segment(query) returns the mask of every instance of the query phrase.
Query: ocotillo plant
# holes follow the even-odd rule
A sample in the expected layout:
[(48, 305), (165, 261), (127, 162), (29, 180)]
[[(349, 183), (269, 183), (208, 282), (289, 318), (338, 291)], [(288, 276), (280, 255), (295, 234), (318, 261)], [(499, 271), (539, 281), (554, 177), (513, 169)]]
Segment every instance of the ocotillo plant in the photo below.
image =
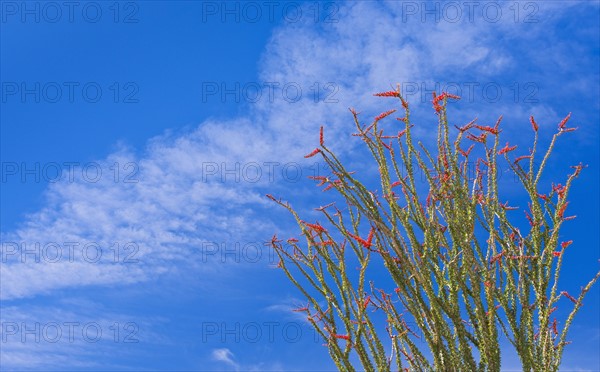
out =
[[(295, 310), (306, 313), (308, 321), (327, 342), (329, 353), (339, 370), (354, 370), (359, 362), (365, 370), (425, 370), (450, 371), (501, 370), (500, 336), (505, 335), (515, 349), (526, 371), (555, 371), (559, 368), (569, 328), (586, 294), (600, 276), (600, 270), (576, 297), (560, 290), (559, 277), (564, 256), (571, 241), (559, 241), (559, 233), (564, 222), (575, 218), (566, 214), (572, 181), (582, 172), (583, 165), (576, 165), (564, 184), (553, 185), (543, 194), (538, 184), (557, 139), (577, 128), (567, 128), (568, 116), (558, 124), (558, 129), (538, 166), (538, 124), (530, 117), (534, 140), (529, 154), (512, 158), (517, 146), (500, 145), (500, 118), (494, 126), (479, 125), (475, 120), (457, 129), (453, 143), (446, 111), (447, 101), (460, 98), (450, 94), (433, 95), (433, 106), (438, 118), (437, 147), (434, 153), (413, 138), (409, 106), (397, 90), (375, 94), (379, 97), (397, 98), (404, 111), (402, 131), (387, 136), (378, 124), (397, 110), (382, 113), (368, 126), (360, 124), (358, 112), (351, 110), (359, 137), (364, 141), (379, 169), (381, 193), (371, 191), (348, 170), (325, 144), (322, 126), (319, 146), (305, 157), (321, 156), (331, 170), (331, 176), (313, 176), (325, 190), (336, 189), (347, 204), (342, 210), (334, 204), (319, 208), (327, 224), (305, 222), (289, 204), (270, 195), (266, 195), (291, 212), (300, 226), (304, 240), (288, 239), (286, 245), (274, 235), (270, 243), (280, 257), (279, 266), (307, 299), (308, 305)], [(498, 163), (503, 157), (529, 196), (525, 219), (499, 197)], [(385, 266), (395, 287), (389, 290), (378, 289), (369, 277), (371, 265)], [(553, 313), (558, 306), (571, 305), (566, 320), (559, 325)], [(426, 189), (417, 190), (417, 172), (424, 174)], [(521, 218), (528, 224), (528, 231), (522, 231)], [(475, 164), (474, 176), (469, 170), (469, 164)], [(384, 327), (377, 316), (385, 315)]]

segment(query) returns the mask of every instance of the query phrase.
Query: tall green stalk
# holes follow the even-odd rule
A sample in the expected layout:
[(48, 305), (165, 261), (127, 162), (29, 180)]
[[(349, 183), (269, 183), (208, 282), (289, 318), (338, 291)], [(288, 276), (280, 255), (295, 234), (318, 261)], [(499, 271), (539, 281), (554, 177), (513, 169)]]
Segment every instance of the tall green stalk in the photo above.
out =
[[(271, 244), (281, 260), (279, 266), (308, 300), (309, 305), (301, 309), (317, 332), (326, 340), (331, 357), (340, 370), (354, 371), (357, 360), (365, 370), (499, 371), (501, 366), (500, 336), (504, 334), (516, 350), (525, 371), (555, 371), (559, 368), (568, 330), (586, 294), (600, 276), (600, 270), (576, 298), (557, 288), (565, 250), (571, 242), (559, 242), (559, 232), (563, 222), (573, 218), (565, 216), (571, 184), (583, 168), (579, 164), (563, 185), (555, 185), (547, 195), (539, 193), (538, 185), (557, 138), (576, 128), (566, 128), (569, 115), (561, 123), (537, 170), (535, 160), (537, 154), (538, 124), (530, 117), (535, 137), (531, 154), (511, 160), (508, 156), (517, 146), (500, 145), (500, 118), (493, 127), (478, 125), (475, 120), (458, 129), (455, 139), (451, 143), (446, 107), (447, 100), (460, 98), (449, 94), (433, 95), (433, 105), (438, 118), (437, 151), (433, 153), (413, 138), (409, 106), (397, 90), (375, 94), (380, 97), (397, 97), (406, 115), (400, 119), (405, 127), (395, 135), (385, 135), (378, 123), (397, 110), (382, 113), (368, 126), (361, 125), (357, 113), (351, 110), (359, 136), (365, 143), (379, 169), (382, 195), (367, 189), (324, 143), (322, 127), (319, 147), (306, 157), (320, 155), (332, 171), (330, 176), (312, 176), (326, 189), (335, 189), (346, 200), (344, 211), (332, 204), (320, 209), (328, 226), (304, 221), (289, 204), (268, 194), (271, 199), (288, 210), (300, 226), (305, 242), (290, 238), (286, 244), (273, 236)], [(513, 207), (499, 200), (498, 179), (498, 157), (504, 157), (529, 196), (529, 210), (525, 211), (530, 230), (524, 235), (513, 221)], [(396, 288), (387, 292), (368, 280), (368, 267), (383, 263)], [(552, 315), (562, 297), (572, 302), (573, 308), (561, 328)], [(424, 176), (428, 190), (427, 195), (416, 187), (418, 172)], [(387, 318), (384, 326), (376, 317), (377, 310)], [(523, 159), (529, 159), (528, 170), (520, 166)], [(480, 157), (473, 161), (475, 147), (479, 147)], [(470, 164), (475, 164), (474, 178), (470, 172)], [(462, 147), (468, 141), (468, 150)]]

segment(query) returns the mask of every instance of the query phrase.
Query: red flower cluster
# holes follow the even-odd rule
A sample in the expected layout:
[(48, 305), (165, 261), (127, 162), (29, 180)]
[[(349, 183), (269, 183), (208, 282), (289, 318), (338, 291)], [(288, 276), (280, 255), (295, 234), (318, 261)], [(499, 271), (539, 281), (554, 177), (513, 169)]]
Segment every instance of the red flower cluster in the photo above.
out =
[(524, 159), (530, 159), (531, 157), (531, 155), (525, 155), (517, 157), (514, 161), (515, 164)]
[(497, 135), (499, 132), (498, 128), (494, 127), (486, 126), (474, 125), (475, 128)]
[(467, 138), (473, 141), (481, 143), (484, 143), (487, 136), (487, 133), (483, 133), (479, 136), (475, 136), (472, 134), (468, 133), (467, 136)]
[(563, 216), (568, 204), (569, 204), (569, 202), (565, 202), (567, 203), (564, 203), (562, 207), (560, 208), (558, 212), (558, 216), (559, 218), (563, 218)]
[(537, 123), (535, 121), (533, 116), (530, 116), (530, 120), (533, 130), (537, 132), (539, 127)]
[(317, 223), (318, 224), (312, 224), (305, 222), (303, 222), (306, 226), (315, 231), (318, 233), (321, 233), (326, 232), (326, 229), (321, 226), (321, 225)]
[(397, 91), (386, 91), (388, 92), (383, 92), (374, 94), (374, 96), (383, 97), (400, 97), (400, 93)]
[(458, 148), (458, 151), (466, 158), (467, 158), (471, 151), (474, 147), (475, 145), (473, 144), (465, 151), (460, 148)]
[(566, 193), (566, 186), (561, 186), (563, 185), (559, 184), (555, 186), (553, 184), (552, 189), (552, 190), (557, 193), (559, 199), (562, 199), (564, 196), (565, 191)]
[(498, 155), (501, 155), (514, 150), (518, 147), (516, 145), (511, 147), (509, 147), (509, 143), (507, 141), (505, 147), (498, 151)]
[(312, 157), (321, 152), (321, 150), (317, 148), (315, 148), (312, 152), (304, 156), (304, 158), (308, 158)]
[(294, 312), (308, 312), (308, 306), (304, 307), (291, 310)]
[(568, 241), (564, 242), (561, 243), (561, 247), (564, 249), (566, 248), (574, 242), (571, 240)]
[(447, 98), (455, 99), (459, 100), (460, 98), (461, 97), (455, 95), (444, 92), (440, 95), (438, 96), (437, 97), (435, 92), (432, 93), (433, 98), (432, 103), (433, 101), (433, 106), (436, 111), (437, 112), (441, 111), (442, 107), (442, 106), (439, 105), (439, 102), (442, 101)]
[(565, 130), (565, 126), (569, 119), (570, 119), (571, 113), (570, 113), (559, 123), (558, 127), (561, 131)]
[(397, 111), (394, 109), (392, 110), (387, 111), (383, 113), (382, 113), (376, 117), (375, 116), (375, 121), (378, 121), (390, 115)]
[(369, 249), (372, 245), (372, 241), (374, 234), (374, 228), (371, 228), (370, 232), (366, 240), (357, 235), (352, 234), (348, 232), (347, 233), (349, 236), (353, 238), (364, 247)]
[(324, 132), (323, 134), (324, 129), (322, 125), (320, 128), (320, 137), (319, 135), (320, 145), (323, 146), (324, 144)]
[(564, 296), (570, 300), (574, 303), (576, 304), (577, 302), (578, 301), (567, 292), (566, 291), (562, 291), (561, 294), (562, 295)]
[(333, 337), (339, 339), (343, 339), (349, 341), (350, 341), (350, 336), (348, 335), (334, 334)]

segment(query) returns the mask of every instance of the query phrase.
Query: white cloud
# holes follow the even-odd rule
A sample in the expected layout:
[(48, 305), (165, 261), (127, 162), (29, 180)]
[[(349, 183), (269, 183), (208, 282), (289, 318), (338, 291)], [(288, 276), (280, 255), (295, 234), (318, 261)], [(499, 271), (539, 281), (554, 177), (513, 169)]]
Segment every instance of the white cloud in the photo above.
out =
[(239, 364), (234, 361), (234, 356), (232, 352), (228, 349), (226, 348), (220, 348), (212, 351), (212, 357), (216, 360), (225, 363), (230, 366), (234, 368), (237, 372), (240, 368)]
[[(79, 251), (73, 262), (31, 262), (23, 263), (17, 254), (2, 263), (1, 299), (5, 301), (50, 294), (57, 290), (90, 286), (117, 286), (156, 280), (162, 276), (193, 270), (204, 273), (226, 270), (226, 265), (210, 265), (198, 259), (198, 246), (211, 241), (257, 241), (268, 237), (277, 229), (278, 215), (262, 195), (272, 190), (282, 190), (288, 197), (296, 197), (304, 192), (302, 183), (291, 183), (281, 175), (281, 165), (291, 161), (305, 167), (312, 164), (301, 157), (316, 145), (319, 125), (326, 125), (326, 141), (335, 149), (348, 155), (358, 141), (348, 141), (350, 132), (354, 130), (347, 108), (354, 107), (365, 114), (364, 121), (394, 104), (391, 100), (373, 99), (372, 93), (390, 88), (400, 82), (428, 82), (428, 86), (445, 77), (472, 79), (497, 79), (521, 66), (519, 61), (526, 55), (542, 67), (565, 52), (566, 44), (556, 44), (544, 56), (528, 45), (510, 50), (505, 46), (516, 40), (526, 44), (541, 40), (550, 27), (547, 21), (556, 8), (569, 7), (572, 3), (558, 2), (539, 3), (543, 12), (537, 24), (516, 24), (507, 17), (497, 24), (474, 22), (425, 24), (417, 20), (403, 22), (402, 2), (358, 2), (342, 4), (338, 23), (328, 24), (301, 23), (284, 25), (274, 31), (261, 60), (259, 75), (262, 82), (295, 83), (302, 88), (302, 100), (290, 104), (278, 93), (273, 103), (264, 98), (250, 107), (246, 116), (224, 120), (208, 120), (191, 130), (167, 133), (149, 140), (146, 148), (138, 156), (124, 149), (111, 154), (101, 162), (107, 170), (114, 162), (139, 164), (138, 183), (115, 182), (111, 177), (104, 177), (98, 182), (60, 182), (47, 188), (47, 206), (25, 219), (19, 228), (1, 235), (2, 242), (51, 243), (78, 242), (80, 247), (94, 241), (102, 246), (104, 254), (100, 262), (88, 262)], [(82, 344), (70, 349), (49, 347), (41, 351), (18, 342), (3, 345), (2, 363), (6, 365), (27, 368), (61, 365), (68, 359), (75, 367), (89, 367), (81, 356), (89, 352), (89, 345)], [(533, 112), (541, 125), (553, 125), (562, 117), (551, 108), (541, 104), (525, 109), (512, 104), (498, 103), (491, 110), (469, 107), (460, 109), (455, 120), (467, 122), (474, 117), (495, 121), (499, 114), (508, 112), (524, 121)], [(263, 174), (258, 182), (236, 181), (222, 172), (223, 163), (231, 170), (250, 162), (260, 163)], [(242, 367), (230, 349), (213, 349), (211, 357), (237, 370)], [(122, 258), (132, 251), (121, 250), (119, 261), (110, 255), (116, 242), (121, 249), (131, 241), (139, 248), (134, 257), (138, 262), (123, 265)], [(2, 316), (13, 321), (32, 309), (3, 306)], [(432, 119), (430, 103), (419, 104), (419, 96), (413, 96), (410, 102), (423, 110), (428, 121)], [(76, 317), (82, 321), (97, 321), (108, 327), (108, 321), (64, 312), (57, 319)], [(279, 162), (273, 182), (268, 178), (266, 162)], [(555, 70), (541, 68), (535, 78), (550, 77)], [(278, 365), (259, 365), (243, 369), (285, 369)], [(427, 122), (421, 119), (415, 130), (427, 135)], [(589, 81), (579, 76), (574, 88), (582, 89)], [(269, 311), (290, 310), (286, 305), (273, 305)], [(321, 89), (319, 102), (314, 102), (315, 83)], [(206, 171), (217, 165), (217, 173), (209, 176)], [(560, 58), (562, 66), (569, 59)], [(322, 102), (327, 97), (335, 102)]]
[[(265, 238), (275, 230), (277, 218), (268, 218), (271, 205), (263, 196), (267, 190), (286, 188), (288, 193), (299, 193), (303, 186), (283, 180), (279, 169), (272, 183), (267, 174), (267, 162), (294, 162), (307, 166), (301, 157), (316, 145), (319, 125), (326, 124), (326, 141), (336, 149), (347, 152), (358, 142), (346, 140), (354, 128), (346, 108), (356, 107), (368, 117), (392, 106), (391, 101), (375, 100), (372, 94), (400, 81), (429, 81), (462, 65), (482, 72), (491, 64), (497, 74), (513, 59), (509, 54), (491, 50), (485, 43), (495, 34), (494, 28), (482, 23), (451, 24), (446, 22), (426, 26), (419, 22), (403, 22), (399, 2), (391, 2), (383, 5), (370, 2), (355, 2), (342, 6), (338, 23), (316, 25), (310, 22), (284, 25), (275, 30), (262, 56), (261, 81), (298, 84), (303, 90), (302, 100), (294, 103), (276, 97), (273, 103), (265, 98), (252, 106), (247, 116), (226, 121), (208, 120), (192, 130), (178, 134), (166, 134), (150, 140), (144, 152), (138, 156), (122, 149), (101, 162), (107, 167), (115, 162), (139, 164), (138, 183), (114, 182), (111, 177), (103, 177), (97, 184), (79, 180), (73, 183), (61, 182), (51, 185), (47, 191), (48, 202), (44, 208), (28, 217), (18, 229), (3, 234), (2, 242), (49, 243), (79, 242), (80, 246), (95, 241), (106, 250), (116, 244), (135, 243), (139, 249), (136, 264), (124, 265), (105, 256), (97, 263), (91, 264), (79, 257), (73, 262), (22, 263), (19, 256), (12, 257), (3, 267), (1, 290), (3, 299), (30, 297), (57, 289), (82, 286), (127, 284), (156, 279), (157, 275), (189, 269), (215, 270), (194, 260), (201, 242)], [(235, 181), (232, 175), (223, 175), (223, 162), (229, 170), (239, 166), (238, 176), (249, 162), (259, 163), (263, 175), (258, 182)], [(310, 90), (317, 82), (321, 88), (330, 81), (338, 90), (332, 103), (315, 102)], [(219, 168), (217, 175), (207, 176), (208, 163)], [(225, 183), (220, 176), (228, 177)]]

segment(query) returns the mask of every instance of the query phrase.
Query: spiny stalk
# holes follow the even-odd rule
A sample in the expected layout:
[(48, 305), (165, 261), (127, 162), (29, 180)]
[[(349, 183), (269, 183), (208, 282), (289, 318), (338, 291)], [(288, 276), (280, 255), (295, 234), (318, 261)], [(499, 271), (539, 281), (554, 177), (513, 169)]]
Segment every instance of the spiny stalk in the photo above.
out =
[[(558, 371), (568, 330), (587, 293), (600, 277), (600, 270), (576, 298), (564, 291), (559, 292), (559, 278), (565, 252), (572, 241), (558, 243), (559, 232), (564, 222), (574, 218), (565, 216), (570, 188), (584, 166), (579, 164), (563, 185), (553, 185), (550, 194), (540, 194), (538, 185), (558, 137), (577, 128), (565, 128), (570, 114), (561, 122), (537, 170), (534, 160), (538, 150), (538, 124), (530, 117), (534, 138), (533, 148), (529, 154), (509, 159), (518, 146), (500, 145), (500, 117), (493, 127), (478, 125), (476, 119), (458, 129), (457, 137), (451, 142), (446, 106), (449, 99), (457, 100), (461, 97), (445, 93), (433, 96), (433, 107), (438, 118), (437, 154), (413, 140), (409, 106), (398, 90), (374, 94), (379, 97), (398, 98), (404, 113), (404, 128), (395, 135), (385, 135), (379, 123), (397, 111), (390, 110), (378, 115), (369, 126), (361, 125), (358, 113), (351, 109), (358, 136), (365, 143), (379, 170), (381, 194), (370, 190), (354, 176), (325, 144), (323, 126), (319, 132), (319, 146), (305, 157), (321, 156), (331, 170), (331, 176), (311, 176), (326, 190), (334, 189), (346, 200), (344, 212), (332, 204), (319, 208), (330, 227), (302, 220), (290, 204), (267, 195), (291, 213), (301, 229), (305, 243), (290, 238), (286, 247), (275, 235), (270, 243), (280, 258), (279, 267), (308, 300), (308, 306), (296, 310), (306, 312), (308, 321), (325, 340), (334, 363), (340, 370), (353, 372), (355, 359), (368, 371), (410, 370), (479, 371), (499, 371), (501, 366), (500, 335), (505, 334), (521, 359), (523, 371)], [(529, 197), (529, 209), (524, 211), (530, 226), (529, 232), (522, 234), (511, 205), (500, 200), (498, 182), (498, 157), (504, 157)], [(369, 267), (386, 267), (395, 288), (389, 292), (376, 286), (370, 275)], [(553, 314), (561, 298), (571, 300), (573, 307), (561, 330)], [(483, 157), (477, 157), (474, 177), (470, 174), (469, 159), (477, 145), (483, 149)], [(423, 202), (423, 192), (416, 188), (416, 170), (422, 172), (428, 191)], [(379, 311), (385, 315), (385, 324), (381, 325), (374, 313)], [(528, 158), (529, 170), (522, 169), (519, 161)]]

